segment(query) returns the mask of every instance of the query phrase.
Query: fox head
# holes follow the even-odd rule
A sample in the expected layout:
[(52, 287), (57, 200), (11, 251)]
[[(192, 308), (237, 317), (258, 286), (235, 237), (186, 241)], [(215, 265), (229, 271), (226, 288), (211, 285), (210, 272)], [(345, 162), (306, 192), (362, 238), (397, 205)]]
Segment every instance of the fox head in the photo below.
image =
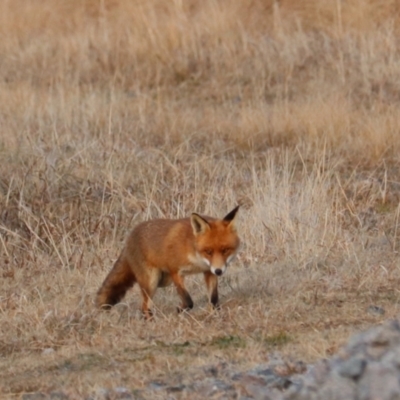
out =
[(202, 262), (208, 266), (213, 274), (220, 276), (225, 272), (229, 263), (235, 256), (238, 250), (240, 244), (240, 240), (237, 233), (235, 225), (235, 219), (239, 206), (237, 206), (221, 220), (208, 220), (201, 216), (195, 213), (192, 214), (190, 220), (195, 238), (196, 256), (200, 258)]

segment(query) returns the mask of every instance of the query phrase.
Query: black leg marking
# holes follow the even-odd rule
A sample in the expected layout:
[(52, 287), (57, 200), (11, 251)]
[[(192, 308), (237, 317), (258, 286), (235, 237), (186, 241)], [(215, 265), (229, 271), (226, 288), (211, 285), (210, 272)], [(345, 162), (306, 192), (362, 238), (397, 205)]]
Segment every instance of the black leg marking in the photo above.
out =
[(185, 311), (188, 311), (192, 309), (194, 305), (193, 301), (190, 295), (187, 291), (183, 291), (185, 292), (180, 293), (181, 299), (182, 297), (183, 304), (177, 308), (178, 313)]
[(211, 296), (210, 301), (214, 308), (218, 309), (219, 307), (218, 305), (219, 299), (217, 287), (215, 287), (212, 292)]

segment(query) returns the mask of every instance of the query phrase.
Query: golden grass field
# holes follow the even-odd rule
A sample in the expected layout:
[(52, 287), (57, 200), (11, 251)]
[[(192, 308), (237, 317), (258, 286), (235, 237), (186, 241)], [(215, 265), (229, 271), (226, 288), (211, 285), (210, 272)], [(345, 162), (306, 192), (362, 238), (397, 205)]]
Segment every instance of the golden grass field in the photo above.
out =
[[(189, 381), (200, 366), (226, 361), (243, 370), (267, 361), (269, 353), (279, 351), (286, 357), (311, 362), (334, 353), (353, 332), (398, 315), (400, 296), (400, 41), (400, 5), (398, 0), (251, 0), (162, 1), (158, 0), (2, 0), (0, 8), (0, 398), (19, 398), (25, 393), (60, 389), (79, 399), (101, 388), (123, 386), (135, 391), (158, 379), (168, 380), (179, 374)], [(118, 256), (128, 231), (138, 222), (155, 217), (177, 218), (196, 212), (221, 217), (240, 202), (238, 225), (243, 244), (240, 254), (220, 282), (221, 310), (215, 313), (208, 307), (202, 275), (188, 279), (188, 287), (196, 305), (192, 312), (178, 316), (174, 310), (179, 301), (173, 287), (158, 290), (154, 301), (155, 321), (146, 323), (139, 314), (141, 299), (137, 286), (109, 313), (94, 308), (95, 293)], [(385, 315), (368, 312), (370, 305), (384, 308)]]

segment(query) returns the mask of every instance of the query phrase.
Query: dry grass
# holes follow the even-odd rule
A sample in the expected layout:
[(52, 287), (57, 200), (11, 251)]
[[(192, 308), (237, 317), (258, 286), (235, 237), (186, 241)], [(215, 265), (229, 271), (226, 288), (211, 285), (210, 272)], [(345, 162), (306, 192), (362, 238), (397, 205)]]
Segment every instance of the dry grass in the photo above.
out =
[[(351, 332), (397, 314), (400, 294), (399, 235), (400, 68), (400, 50), (397, 37), (400, 19), (397, 0), (307, 1), (151, 1), (13, 0), (0, 3), (0, 345), (0, 392), (7, 398), (31, 391), (61, 389), (80, 398), (102, 387), (126, 386), (134, 390), (155, 379), (191, 378), (200, 366), (225, 360), (237, 363), (238, 370), (266, 361), (269, 353), (277, 349), (288, 356), (311, 361), (335, 351)], [(196, 308), (189, 315), (177, 316), (174, 309), (178, 299), (172, 287), (156, 293), (156, 322), (146, 324), (138, 314), (140, 297), (136, 288), (111, 313), (98, 312), (93, 305), (94, 294), (120, 251), (126, 233), (136, 222), (155, 217), (180, 217), (195, 211), (220, 216), (241, 201), (239, 224), (244, 245), (239, 258), (221, 281), (222, 309), (218, 314), (208, 310), (201, 276), (189, 280)], [(384, 317), (366, 311), (371, 304), (385, 308)]]

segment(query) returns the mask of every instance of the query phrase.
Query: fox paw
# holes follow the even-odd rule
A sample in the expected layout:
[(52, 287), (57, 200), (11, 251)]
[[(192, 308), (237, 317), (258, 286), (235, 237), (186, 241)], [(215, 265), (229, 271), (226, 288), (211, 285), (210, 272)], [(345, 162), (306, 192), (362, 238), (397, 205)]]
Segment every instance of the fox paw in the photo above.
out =
[(190, 311), (193, 307), (193, 305), (191, 306), (186, 307), (178, 306), (177, 308), (177, 312), (179, 313), (186, 312)]
[(150, 310), (149, 310), (145, 312), (142, 312), (143, 318), (147, 321), (154, 320), (154, 316), (152, 311)]

